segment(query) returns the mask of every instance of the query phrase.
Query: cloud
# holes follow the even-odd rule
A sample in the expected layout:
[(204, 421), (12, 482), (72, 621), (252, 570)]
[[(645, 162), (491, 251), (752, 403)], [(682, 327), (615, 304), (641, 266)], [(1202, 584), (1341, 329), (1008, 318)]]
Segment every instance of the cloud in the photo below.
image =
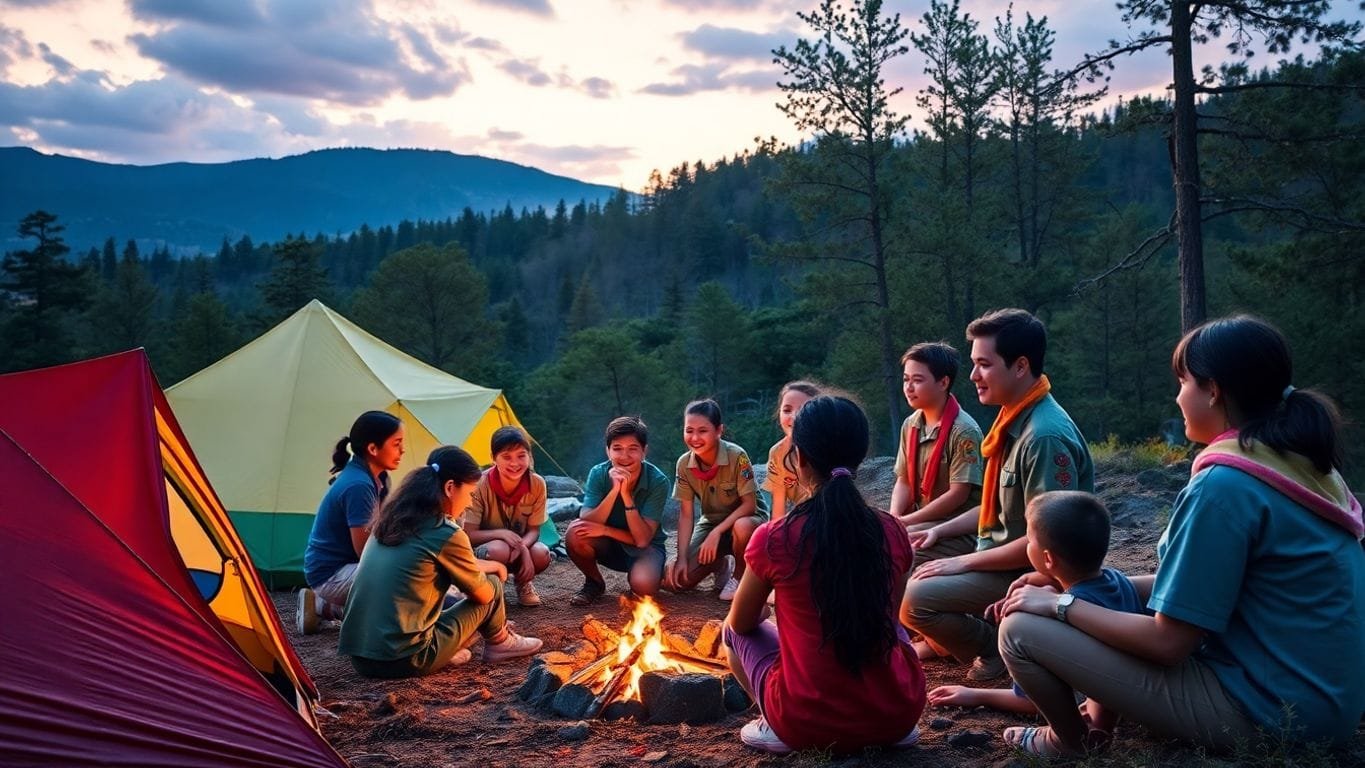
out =
[(30, 58), (33, 54), (33, 50), (22, 30), (6, 26), (0, 22), (0, 72), (4, 72), (10, 65), (19, 60)]
[(521, 132), (504, 130), (496, 128), (491, 128), (487, 133), (488, 138), (494, 141), (505, 142), (512, 142), (519, 141), (525, 137)]
[(577, 178), (606, 178), (622, 176), (621, 163), (635, 158), (637, 153), (633, 147), (602, 145), (548, 145), (533, 143), (525, 143), (505, 148), (505, 158), (537, 167), (550, 172)]
[(480, 4), (487, 6), (503, 8), (553, 19), (556, 13), (548, 0), (475, 0)]
[(41, 53), (41, 58), (45, 62), (56, 72), (58, 76), (65, 77), (70, 75), (75, 71), (75, 67), (65, 58), (53, 52), (49, 46), (45, 43), (39, 43), (38, 47)]
[(797, 36), (795, 32), (784, 30), (763, 33), (705, 24), (693, 30), (679, 34), (685, 47), (711, 57), (729, 59), (753, 59), (767, 61), (772, 59), (772, 50), (785, 45), (791, 45)]
[[(389, 23), (375, 15), (370, 0), (290, 2), (286, 0), (273, 0), (259, 5), (263, 23), (255, 27), (242, 26), (246, 15), (218, 21), (211, 11), (199, 10), (209, 0), (184, 6), (168, 27), (152, 32), (132, 35), (129, 40), (142, 55), (160, 62), (170, 71), (197, 82), (244, 94), (269, 93), (305, 97), (354, 106), (375, 104), (398, 92), (416, 100), (450, 94), (471, 78), (464, 63), (445, 60), (424, 32), (406, 23)], [(168, 0), (139, 0), (142, 14), (162, 13), (162, 6), (182, 8)]]
[(482, 50), (500, 52), (507, 50), (499, 41), (493, 39), (482, 37), (475, 37), (465, 42), (465, 47), (477, 50)]
[(23, 8), (39, 8), (52, 6), (67, 2), (67, 0), (0, 0), (0, 7), (9, 6)]
[(732, 72), (726, 63), (709, 63), (705, 64), (686, 64), (675, 68), (671, 73), (680, 80), (673, 82), (652, 83), (641, 89), (642, 93), (663, 96), (682, 96), (711, 91), (737, 90), (755, 92), (776, 90), (776, 75), (765, 70), (747, 70)]
[(745, 12), (767, 12), (779, 10), (805, 10), (812, 4), (807, 0), (664, 0), (664, 4), (690, 11), (702, 11), (728, 13)]
[(589, 77), (581, 82), (580, 85), (584, 91), (593, 98), (603, 99), (609, 98), (615, 94), (616, 88), (614, 84), (610, 81), (600, 77)]
[(528, 85), (535, 87), (542, 87), (552, 83), (553, 79), (539, 67), (539, 60), (531, 60), (508, 59), (499, 64), (499, 68), (512, 77)]
[(241, 2), (218, 0), (129, 0), (129, 7), (134, 17), (143, 20), (169, 22), (186, 21), (233, 29), (246, 29), (262, 27), (267, 21), (259, 2)]
[(117, 50), (115, 44), (109, 41), (101, 39), (90, 39), (90, 45), (97, 50), (107, 55), (113, 55)]

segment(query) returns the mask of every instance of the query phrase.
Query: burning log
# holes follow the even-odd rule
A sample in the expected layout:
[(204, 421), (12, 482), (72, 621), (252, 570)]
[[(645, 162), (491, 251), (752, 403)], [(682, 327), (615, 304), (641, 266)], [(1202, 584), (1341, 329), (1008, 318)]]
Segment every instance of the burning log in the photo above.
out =
[(630, 674), (632, 667), (639, 658), (645, 646), (645, 641), (636, 644), (626, 657), (615, 666), (615, 671), (607, 684), (597, 696), (588, 710), (586, 716), (590, 718), (597, 718), (608, 703), (612, 701)]
[(665, 650), (661, 653), (665, 659), (680, 665), (693, 668), (701, 672), (722, 675), (730, 671), (729, 664), (712, 659), (704, 658), (691, 654), (670, 650)]
[(601, 653), (608, 653), (617, 649), (620, 639), (620, 633), (590, 615), (585, 618), (582, 627), (582, 633), (597, 649)]
[(584, 684), (591, 685), (601, 672), (614, 664), (616, 654), (614, 650), (605, 654), (590, 664), (571, 675), (565, 684)]

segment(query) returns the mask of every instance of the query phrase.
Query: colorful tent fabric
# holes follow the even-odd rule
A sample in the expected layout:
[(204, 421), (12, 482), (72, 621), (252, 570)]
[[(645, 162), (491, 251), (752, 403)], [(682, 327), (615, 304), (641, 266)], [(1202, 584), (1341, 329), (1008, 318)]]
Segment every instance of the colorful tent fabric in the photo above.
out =
[(461, 445), (483, 464), (490, 464), (489, 445), (492, 432), (503, 425), (520, 425), (501, 391), (478, 386), (414, 359), (373, 336), (315, 299), (271, 330), (221, 360), (168, 389), (166, 394), (256, 563), (273, 585), (301, 584), (304, 548), (318, 504), (326, 490), (332, 449), (361, 412), (384, 409), (404, 420), (406, 455), (392, 480), (395, 484), (440, 444)]
[(0, 641), (0, 764), (175, 766), (345, 766), (317, 731), (313, 713), (317, 692), (288, 642), (256, 571), (180, 431), (141, 350), (79, 363), (0, 377)]

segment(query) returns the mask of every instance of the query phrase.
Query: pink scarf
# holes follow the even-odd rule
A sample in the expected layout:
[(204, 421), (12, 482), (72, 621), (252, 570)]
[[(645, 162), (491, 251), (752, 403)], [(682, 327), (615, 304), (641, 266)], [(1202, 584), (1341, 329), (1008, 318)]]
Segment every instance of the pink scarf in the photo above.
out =
[(1335, 469), (1328, 475), (1319, 474), (1304, 457), (1292, 453), (1280, 454), (1255, 441), (1248, 450), (1239, 445), (1237, 430), (1229, 430), (1216, 438), (1193, 462), (1191, 470), (1192, 476), (1211, 466), (1225, 466), (1237, 469), (1260, 480), (1320, 517), (1342, 528), (1358, 540), (1365, 536), (1365, 521), (1362, 517), (1362, 506)]

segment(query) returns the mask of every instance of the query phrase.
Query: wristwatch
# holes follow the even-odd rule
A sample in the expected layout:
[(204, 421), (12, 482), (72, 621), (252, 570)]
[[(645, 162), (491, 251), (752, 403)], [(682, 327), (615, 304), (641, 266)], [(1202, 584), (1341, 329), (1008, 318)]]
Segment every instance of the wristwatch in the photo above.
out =
[(1067, 614), (1068, 610), (1075, 600), (1075, 595), (1070, 593), (1063, 593), (1058, 599), (1055, 611), (1055, 618), (1063, 623), (1067, 623)]

